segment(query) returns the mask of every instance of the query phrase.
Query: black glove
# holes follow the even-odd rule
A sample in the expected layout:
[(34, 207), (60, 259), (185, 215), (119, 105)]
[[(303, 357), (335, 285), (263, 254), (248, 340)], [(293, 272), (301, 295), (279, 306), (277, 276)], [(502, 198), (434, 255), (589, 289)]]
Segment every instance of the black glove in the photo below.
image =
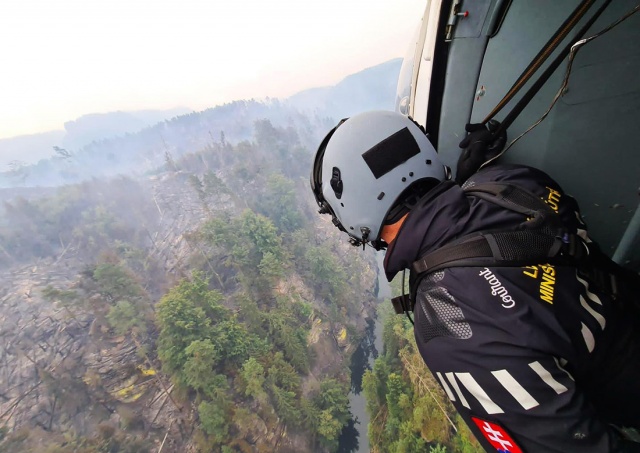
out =
[(490, 120), (486, 126), (481, 123), (471, 123), (466, 125), (465, 129), (467, 133), (466, 137), (460, 142), (459, 147), (463, 149), (457, 164), (456, 181), (461, 185), (479, 169), (483, 163), (498, 155), (504, 149), (507, 139), (506, 129), (497, 136), (494, 135), (500, 127), (500, 123), (495, 120)]

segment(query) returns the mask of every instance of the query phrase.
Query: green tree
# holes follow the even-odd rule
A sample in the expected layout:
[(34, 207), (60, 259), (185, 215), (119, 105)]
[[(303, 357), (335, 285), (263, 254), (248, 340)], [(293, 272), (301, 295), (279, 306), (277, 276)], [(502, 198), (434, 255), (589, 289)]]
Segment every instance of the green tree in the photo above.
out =
[[(367, 409), (371, 418), (369, 426), (369, 437), (372, 442), (372, 447), (379, 451), (387, 451), (395, 453), (406, 453), (418, 451), (429, 451), (429, 443), (435, 451), (450, 451), (473, 453), (483, 451), (460, 417), (456, 416), (452, 407), (436, 381), (425, 368), (417, 348), (411, 326), (404, 322), (404, 318), (393, 315), (389, 306), (378, 311), (383, 323), (384, 354), (376, 359), (372, 370), (366, 371), (363, 380), (363, 387), (367, 401)], [(457, 432), (453, 435), (452, 425), (456, 426)]]
[(220, 247), (228, 257), (227, 265), (233, 266), (240, 270), (255, 282), (255, 269), (259, 268), (261, 274), (271, 279), (282, 275), (285, 252), (282, 246), (282, 240), (278, 234), (276, 228), (268, 218), (247, 209), (238, 217), (233, 219), (228, 216), (219, 217), (206, 223), (201, 230), (201, 236), (211, 244)]
[(374, 419), (381, 407), (381, 402), (378, 395), (380, 384), (375, 373), (371, 370), (365, 370), (362, 380), (362, 386), (365, 397), (368, 414), (369, 413)]
[(300, 376), (292, 365), (286, 361), (282, 352), (278, 351), (269, 359), (269, 366), (267, 370), (267, 377), (269, 385), (275, 384), (286, 390), (298, 393), (300, 388), (301, 382)]
[(237, 295), (236, 298), (240, 309), (239, 316), (243, 321), (249, 330), (260, 337), (264, 337), (268, 334), (264, 328), (265, 314), (260, 308), (256, 302), (246, 291)]
[(349, 407), (348, 392), (347, 386), (333, 379), (328, 379), (321, 382), (320, 390), (314, 401), (315, 405), (319, 411), (319, 422), (317, 430), (321, 443), (332, 449), (336, 447), (338, 439), (343, 427), (346, 425), (351, 416)]
[(218, 354), (215, 347), (210, 340), (195, 340), (184, 350), (187, 357), (184, 367), (184, 374), (186, 383), (197, 390), (206, 390), (211, 386), (211, 382), (214, 375), (213, 371), (218, 361)]
[(110, 325), (114, 330), (117, 335), (124, 335), (131, 332), (142, 333), (146, 333), (146, 324), (141, 314), (135, 305), (126, 300), (120, 300), (108, 310), (107, 319)]
[(293, 181), (279, 174), (273, 174), (268, 177), (265, 191), (261, 197), (258, 205), (260, 213), (270, 218), (280, 232), (293, 232), (302, 226), (302, 216), (300, 212), (300, 206), (296, 197), (296, 190)]
[(133, 275), (122, 265), (108, 262), (104, 262), (97, 265), (93, 272), (93, 276), (98, 288), (99, 292), (111, 300), (116, 301), (125, 299), (129, 300), (143, 296), (142, 288)]
[(198, 413), (202, 429), (212, 438), (213, 442), (218, 443), (225, 442), (229, 435), (229, 426), (227, 420), (227, 415), (225, 409), (222, 405), (206, 401), (202, 401), (198, 407)]
[(259, 265), (258, 266), (261, 275), (270, 281), (273, 281), (280, 277), (284, 274), (284, 270), (282, 261), (274, 253), (270, 252), (263, 253), (263, 255)]
[(265, 313), (264, 316), (268, 324), (268, 329), (274, 343), (283, 351), (286, 358), (297, 370), (303, 373), (308, 372), (309, 366), (309, 358), (306, 340), (306, 329), (298, 327), (299, 322), (293, 314), (291, 309), (278, 309)]
[(302, 423), (301, 412), (298, 406), (298, 401), (294, 392), (285, 390), (274, 384), (271, 387), (274, 403), (278, 416), (289, 426), (298, 426)]
[(264, 389), (265, 379), (265, 372), (264, 368), (255, 358), (251, 357), (243, 364), (241, 371), (241, 375), (245, 383), (245, 394), (254, 398), (262, 404), (266, 401), (267, 396)]
[(314, 283), (321, 297), (326, 297), (337, 298), (345, 292), (346, 288), (344, 284), (346, 280), (346, 274), (336, 258), (332, 255), (331, 251), (324, 247), (310, 247), (305, 255), (305, 259), (308, 264), (310, 273), (309, 277)]
[(390, 417), (402, 418), (404, 412), (409, 408), (408, 403), (410, 399), (406, 393), (408, 389), (401, 376), (395, 373), (390, 373), (387, 378), (387, 387), (388, 391), (386, 396)]
[(321, 410), (319, 416), (319, 423), (317, 427), (317, 432), (319, 435), (322, 443), (332, 449), (337, 445), (337, 441), (344, 424), (334, 417), (330, 410)]
[(211, 328), (211, 341), (215, 346), (220, 358), (227, 363), (232, 363), (239, 366), (247, 359), (250, 353), (261, 348), (260, 340), (254, 335), (249, 333), (244, 325), (240, 324), (235, 317), (221, 321)]
[(309, 430), (312, 434), (312, 438), (315, 442), (318, 432), (318, 427), (320, 423), (320, 411), (312, 399), (302, 399), (301, 406), (302, 422), (308, 431)]
[(253, 259), (251, 264), (258, 265), (265, 254), (270, 252), (276, 259), (282, 259), (283, 252), (282, 247), (281, 240), (273, 223), (267, 218), (250, 210), (245, 210), (238, 220), (239, 232), (243, 239), (251, 243), (255, 248), (255, 253), (258, 257)]
[(184, 377), (182, 371), (188, 356), (186, 349), (192, 342), (214, 337), (213, 326), (214, 321), (222, 321), (228, 317), (228, 311), (220, 303), (222, 297), (220, 293), (208, 290), (206, 282), (201, 274), (194, 274), (192, 281), (184, 280), (162, 297), (157, 306), (157, 323), (160, 330), (158, 341), (158, 354), (168, 372), (175, 372), (180, 377)]

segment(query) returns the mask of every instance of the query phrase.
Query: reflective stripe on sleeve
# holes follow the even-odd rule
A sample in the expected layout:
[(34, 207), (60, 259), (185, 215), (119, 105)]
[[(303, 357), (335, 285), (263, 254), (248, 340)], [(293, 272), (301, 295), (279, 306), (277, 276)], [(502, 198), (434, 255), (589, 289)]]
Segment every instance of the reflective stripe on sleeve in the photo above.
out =
[(505, 369), (501, 370), (491, 372), (500, 383), (514, 398), (526, 410), (528, 410), (539, 405), (535, 398)]
[(482, 388), (475, 380), (470, 373), (455, 373), (456, 376), (466, 388), (478, 401), (487, 412), (489, 414), (505, 413), (498, 405), (494, 403)]
[(595, 344), (595, 339), (592, 332), (591, 331), (584, 323), (581, 323), (582, 327), (582, 328), (581, 332), (586, 345), (588, 350), (590, 353), (594, 350)]
[(558, 395), (568, 391), (568, 388), (553, 378), (552, 374), (537, 361), (529, 364), (529, 367), (550, 387), (555, 391)]
[(451, 401), (456, 401), (456, 399), (450, 389), (440, 372), (436, 372), (436, 374), (439, 380), (447, 395)]
[(600, 325), (603, 330), (604, 330), (606, 322), (604, 317), (593, 309), (588, 304), (582, 295), (579, 296), (580, 302), (583, 308), (591, 315), (595, 318)]
[(462, 405), (470, 410), (470, 406), (461, 391), (455, 378), (454, 373), (450, 372), (445, 374), (447, 375), (446, 376), (456, 393), (459, 398)]

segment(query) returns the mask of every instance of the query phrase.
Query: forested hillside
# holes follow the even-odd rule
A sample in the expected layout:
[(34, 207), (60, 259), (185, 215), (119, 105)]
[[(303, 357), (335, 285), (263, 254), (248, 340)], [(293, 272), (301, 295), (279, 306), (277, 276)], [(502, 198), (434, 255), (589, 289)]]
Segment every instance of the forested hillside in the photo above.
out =
[(351, 254), (343, 261), (345, 242), (338, 240), (332, 224), (317, 219), (308, 192), (308, 163), (312, 152), (301, 144), (311, 139), (306, 129), (274, 127), (267, 119), (253, 122), (251, 139), (231, 144), (221, 137), (178, 159), (167, 153), (163, 167), (144, 178), (96, 179), (43, 193), (6, 191), (0, 234), (2, 348), (0, 354), (0, 452), (129, 452), (336, 451), (338, 435), (350, 417), (347, 396), (349, 385), (348, 359), (374, 307), (375, 265), (368, 254)]
[[(372, 453), (405, 453), (418, 452), (441, 453), (453, 452), (460, 453), (479, 453), (484, 451), (464, 422), (458, 415), (446, 395), (424, 363), (417, 349), (412, 325), (405, 316), (396, 315), (389, 302), (379, 306), (379, 316), (383, 325), (384, 354), (377, 358), (372, 369), (365, 372), (363, 379), (363, 387), (367, 402), (367, 409), (372, 420), (368, 427)], [(394, 296), (400, 294), (401, 278), (397, 277), (393, 282)]]

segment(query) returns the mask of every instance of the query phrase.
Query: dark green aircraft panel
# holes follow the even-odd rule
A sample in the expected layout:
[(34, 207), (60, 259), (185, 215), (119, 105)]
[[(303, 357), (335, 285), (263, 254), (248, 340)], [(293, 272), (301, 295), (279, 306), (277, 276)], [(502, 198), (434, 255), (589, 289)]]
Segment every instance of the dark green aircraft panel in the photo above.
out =
[[(504, 157), (504, 161), (522, 163), (542, 168), (559, 181), (566, 191), (578, 199), (591, 233), (616, 260), (640, 268), (640, 142), (637, 135), (640, 130), (640, 13), (637, 13), (611, 31), (585, 45), (578, 53), (574, 61), (568, 89), (559, 100), (545, 121), (515, 144)], [(497, 34), (488, 40), (484, 33), (477, 34), (479, 19), (467, 25), (470, 31), (458, 34), (457, 29), (448, 51), (447, 66), (438, 134), (438, 148), (448, 165), (454, 164), (458, 155), (457, 144), (462, 136), (464, 122), (480, 122), (502, 98), (521, 73), (562, 23), (579, 4), (579, 0), (510, 1)], [(542, 88), (509, 129), (510, 140), (522, 133), (548, 109), (562, 82), (566, 67), (566, 60)], [(593, 35), (621, 17), (638, 3), (633, 0), (614, 0), (585, 36)], [(482, 16), (485, 30), (493, 11), (501, 2), (491, 1), (467, 0), (460, 5), (463, 12), (469, 4)], [(574, 34), (604, 1), (599, 0), (570, 34), (565, 43), (576, 40)], [(519, 99), (520, 94), (495, 117), (501, 120)], [(521, 94), (532, 84), (530, 80)]]

